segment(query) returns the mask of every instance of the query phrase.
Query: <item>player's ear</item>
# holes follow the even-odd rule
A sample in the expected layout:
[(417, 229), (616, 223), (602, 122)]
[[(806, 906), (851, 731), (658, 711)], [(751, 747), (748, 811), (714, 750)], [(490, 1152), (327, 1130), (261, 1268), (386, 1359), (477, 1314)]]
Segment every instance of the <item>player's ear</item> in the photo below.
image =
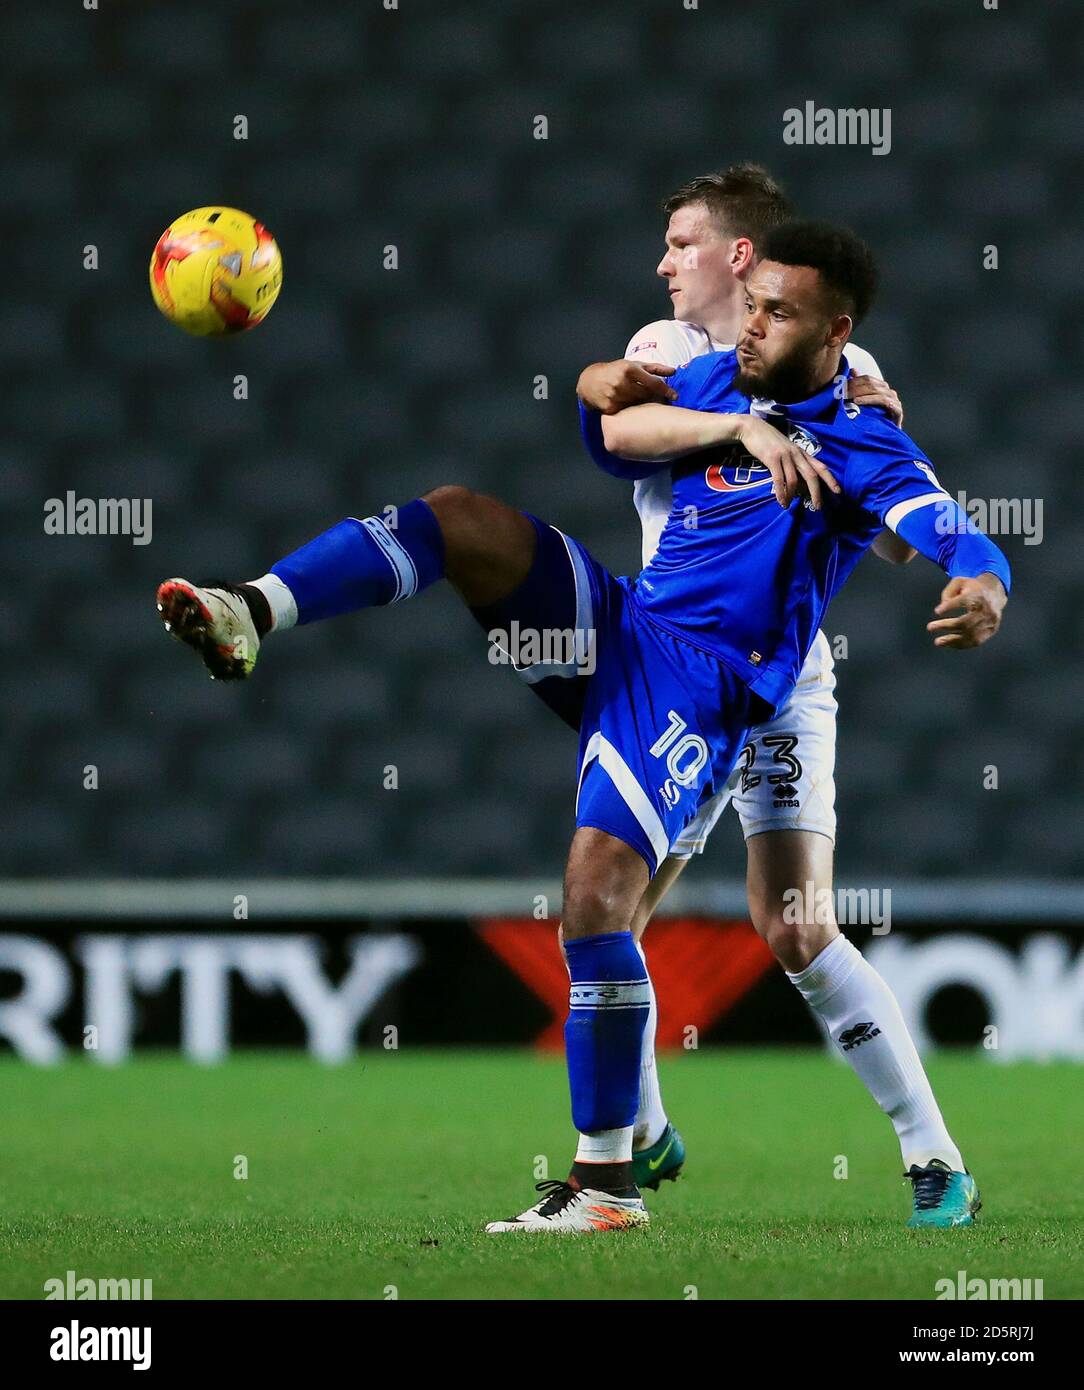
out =
[(755, 260), (755, 252), (752, 241), (746, 237), (737, 237), (731, 243), (729, 255), (729, 263), (732, 273), (737, 277), (741, 278), (745, 276), (752, 270)]
[(853, 322), (849, 315), (841, 314), (830, 319), (828, 333), (826, 340), (826, 346), (834, 348), (838, 347), (842, 348), (850, 337), (853, 327)]

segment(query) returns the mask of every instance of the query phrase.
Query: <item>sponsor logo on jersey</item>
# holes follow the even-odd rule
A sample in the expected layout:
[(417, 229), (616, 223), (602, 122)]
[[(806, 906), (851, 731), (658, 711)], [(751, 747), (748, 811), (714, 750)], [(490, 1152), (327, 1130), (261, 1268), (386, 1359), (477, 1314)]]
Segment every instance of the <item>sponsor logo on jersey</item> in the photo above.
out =
[(769, 469), (743, 450), (733, 449), (726, 462), (709, 465), (705, 472), (705, 482), (710, 489), (723, 492), (746, 490), (772, 484)]

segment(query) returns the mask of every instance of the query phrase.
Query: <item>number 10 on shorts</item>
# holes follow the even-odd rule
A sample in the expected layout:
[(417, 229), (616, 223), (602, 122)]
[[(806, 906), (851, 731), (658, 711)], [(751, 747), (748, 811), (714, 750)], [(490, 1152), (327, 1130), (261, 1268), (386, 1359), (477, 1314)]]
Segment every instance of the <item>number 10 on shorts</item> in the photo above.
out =
[(687, 723), (672, 709), (668, 714), (669, 724), (649, 750), (652, 756), (659, 758), (665, 757), (669, 775), (659, 789), (659, 793), (666, 805), (671, 808), (677, 804), (682, 789), (695, 786), (699, 775), (708, 760), (708, 749), (704, 739), (698, 735), (687, 732)]

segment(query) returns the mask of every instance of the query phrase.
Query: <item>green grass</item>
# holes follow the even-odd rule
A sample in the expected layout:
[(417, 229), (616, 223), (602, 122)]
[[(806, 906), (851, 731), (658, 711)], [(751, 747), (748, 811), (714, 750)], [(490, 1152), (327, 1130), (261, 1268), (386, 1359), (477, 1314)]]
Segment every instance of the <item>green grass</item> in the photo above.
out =
[[(1047, 1299), (1084, 1298), (1083, 1200), (1079, 1172), (1084, 1106), (1081, 1069), (1070, 1064), (1001, 1066), (957, 1054), (931, 1058), (929, 1072), (951, 1126), (982, 1187), (986, 1206), (976, 1228), (952, 1232), (908, 1232), (909, 1196), (892, 1130), (848, 1069), (816, 1051), (705, 1050), (663, 1060), (664, 1094), (690, 1148), (686, 1175), (648, 1198), (654, 1224), (645, 1232), (582, 1238), (485, 1237), (482, 1222), (521, 1210), (532, 1199), (536, 1155), (546, 1156), (549, 1176), (565, 1176), (572, 1143), (562, 1062), (524, 1052), (378, 1052), (332, 1070), (298, 1055), (244, 1053), (211, 1070), (155, 1054), (113, 1071), (78, 1060), (53, 1070), (33, 1069), (7, 1057), (0, 1064), (0, 1297), (41, 1298), (43, 1281), (73, 1268), (77, 1276), (152, 1278), (154, 1298), (384, 1298), (391, 1284), (402, 1298), (684, 1298), (691, 1284), (702, 1298), (933, 1298), (935, 1280), (948, 1276), (1044, 1278)], [(248, 1180), (233, 1177), (236, 1154), (248, 1157)], [(832, 1177), (837, 1154), (848, 1159), (848, 1180)]]

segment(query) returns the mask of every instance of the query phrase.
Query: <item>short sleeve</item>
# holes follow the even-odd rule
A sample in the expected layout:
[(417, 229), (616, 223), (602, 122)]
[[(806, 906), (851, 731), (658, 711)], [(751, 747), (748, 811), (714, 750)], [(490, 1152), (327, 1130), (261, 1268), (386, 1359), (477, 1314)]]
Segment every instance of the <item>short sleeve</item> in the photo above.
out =
[(871, 353), (855, 344), (848, 343), (844, 351), (844, 355), (856, 375), (865, 375), (884, 379), (878, 364)]
[(669, 366), (678, 367), (687, 363), (692, 355), (674, 320), (661, 320), (645, 325), (630, 339), (624, 354), (625, 359), (659, 362)]

